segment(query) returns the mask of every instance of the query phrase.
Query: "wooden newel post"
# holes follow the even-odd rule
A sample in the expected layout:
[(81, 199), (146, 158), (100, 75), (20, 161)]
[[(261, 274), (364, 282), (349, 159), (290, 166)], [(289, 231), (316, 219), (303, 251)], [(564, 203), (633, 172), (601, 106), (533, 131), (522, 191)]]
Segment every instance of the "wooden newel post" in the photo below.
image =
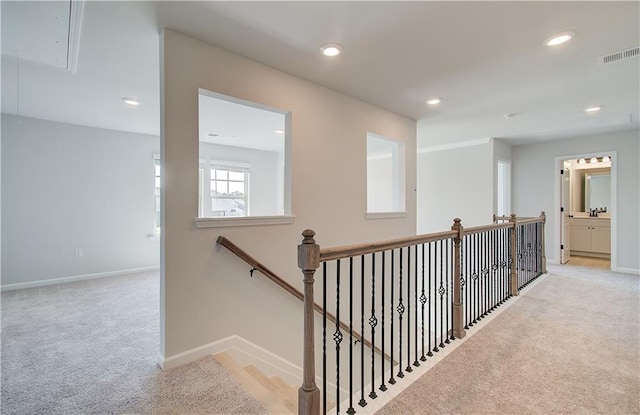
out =
[(511, 263), (510, 267), (511, 289), (510, 294), (513, 296), (518, 296), (519, 294), (518, 282), (517, 269), (517, 239), (518, 227), (516, 215), (512, 213), (510, 217), (509, 222), (513, 224), (511, 235), (510, 246), (510, 251)]
[(304, 340), (303, 363), (303, 382), (298, 394), (298, 411), (299, 415), (318, 415), (320, 412), (320, 392), (315, 382), (314, 319), (314, 274), (320, 263), (320, 248), (314, 240), (315, 232), (308, 229), (303, 231), (303, 241), (298, 247), (298, 266), (303, 271), (304, 293)]
[(461, 223), (461, 219), (455, 218), (451, 229), (458, 232), (454, 239), (454, 265), (453, 288), (453, 334), (456, 338), (461, 339), (465, 337), (466, 333), (464, 326), (463, 316), (464, 316), (462, 301), (462, 289), (461, 285), (462, 281), (461, 268), (461, 242), (464, 235)]
[(545, 242), (545, 235), (546, 219), (546, 215), (544, 211), (542, 211), (540, 216), (542, 220), (541, 241), (542, 268), (542, 272), (546, 274), (547, 272), (547, 263), (546, 259)]

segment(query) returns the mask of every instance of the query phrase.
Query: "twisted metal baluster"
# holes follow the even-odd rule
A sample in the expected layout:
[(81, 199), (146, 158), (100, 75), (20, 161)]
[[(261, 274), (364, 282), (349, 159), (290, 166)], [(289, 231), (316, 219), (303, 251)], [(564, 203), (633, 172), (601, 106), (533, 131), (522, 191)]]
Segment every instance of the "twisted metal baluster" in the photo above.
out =
[(355, 410), (353, 406), (353, 349), (354, 345), (353, 338), (353, 257), (349, 257), (349, 329), (349, 407), (347, 410), (347, 414), (351, 415), (355, 414)]
[(400, 247), (400, 252), (399, 259), (400, 263), (399, 270), (399, 303), (397, 309), (399, 316), (399, 371), (396, 377), (403, 378), (404, 374), (402, 371), (402, 324), (403, 314), (405, 310), (403, 303), (402, 293), (403, 271), (403, 251)]
[(337, 266), (336, 273), (336, 316), (335, 331), (333, 335), (336, 351), (336, 413), (340, 413), (339, 404), (340, 406), (340, 345), (343, 339), (343, 335), (340, 329), (339, 323), (340, 321), (340, 258), (336, 262)]
[(361, 294), (361, 328), (360, 332), (362, 337), (360, 344), (361, 344), (361, 363), (361, 398), (358, 404), (362, 407), (367, 405), (365, 398), (364, 370), (364, 317), (365, 309), (364, 311), (365, 303), (364, 293), (365, 279), (365, 259), (364, 255), (361, 255), (361, 286), (360, 290)]
[[(448, 239), (446, 243), (445, 259), (446, 279), (445, 287), (446, 289), (446, 299), (447, 303), (446, 314), (446, 324), (445, 343), (448, 344), (450, 343), (449, 333), (449, 329), (451, 321), (450, 317), (452, 316), (453, 312), (453, 301), (450, 301), (450, 294), (452, 294), (452, 287), (453, 279), (451, 275), (451, 267), (453, 259), (450, 262), (449, 257), (449, 253), (451, 252), (453, 241), (452, 239)], [(451, 334), (453, 337), (453, 330), (451, 330)]]
[(391, 325), (390, 330), (391, 338), (390, 345), (391, 349), (390, 354), (390, 368), (391, 366), (390, 377), (388, 383), (392, 385), (396, 383), (394, 376), (394, 370), (393, 366), (394, 360), (394, 292), (395, 260), (395, 250), (391, 249), (391, 279), (390, 283), (391, 287), (390, 310), (390, 317)]
[(371, 253), (371, 262), (372, 268), (371, 273), (372, 277), (371, 282), (371, 315), (369, 319), (369, 323), (371, 328), (371, 344), (372, 342), (371, 351), (371, 391), (369, 395), (370, 399), (375, 399), (377, 396), (374, 383), (375, 379), (375, 328), (377, 324), (377, 319), (375, 316), (375, 253)]
[[(385, 269), (385, 251), (382, 251), (381, 256), (382, 265), (381, 286), (381, 313), (382, 317), (381, 320), (382, 338), (381, 343), (382, 341), (381, 366), (381, 385), (378, 389), (384, 392), (388, 389), (385, 384)], [(391, 361), (391, 365), (393, 364)]]
[(444, 337), (443, 319), (444, 313), (443, 304), (444, 306), (444, 298), (445, 290), (443, 281), (444, 277), (443, 270), (443, 240), (440, 240), (440, 286), (438, 292), (440, 295), (440, 343), (439, 347), (444, 348), (445, 346), (443, 341)]
[(414, 360), (413, 365), (417, 367), (421, 365), (418, 361), (418, 320), (419, 316), (418, 301), (418, 245), (415, 245), (415, 262), (414, 271), (415, 275), (414, 286), (414, 307), (415, 311), (414, 320)]
[(409, 373), (413, 371), (410, 360), (411, 342), (411, 310), (410, 306), (411, 294), (410, 290), (411, 286), (411, 248), (409, 245), (407, 248), (407, 310), (406, 308), (407, 314), (407, 366), (405, 370)]
[(421, 273), (422, 281), (421, 294), (420, 298), (421, 306), (422, 317), (421, 324), (421, 346), (422, 354), (420, 358), (421, 361), (426, 361), (425, 350), (425, 322), (424, 324), (425, 316), (425, 306), (427, 299), (425, 292), (425, 247), (424, 242), (421, 246), (422, 260)]
[(323, 279), (322, 283), (323, 289), (323, 321), (322, 340), (323, 358), (322, 367), (323, 377), (322, 375), (323, 383), (323, 412), (326, 413), (327, 411), (327, 365), (326, 342), (327, 316), (327, 264), (325, 261), (323, 264)]
[[(430, 242), (428, 245), (429, 257), (428, 273), (427, 277), (428, 291), (428, 295), (427, 297), (429, 314), (428, 325), (428, 349), (427, 356), (431, 357), (433, 355), (431, 347), (431, 322), (433, 314), (431, 307), (431, 300), (433, 297), (433, 292), (431, 282), (432, 269), (435, 269), (435, 265), (433, 265), (432, 254), (434, 242)], [(435, 307), (435, 301), (434, 303), (434, 309)]]

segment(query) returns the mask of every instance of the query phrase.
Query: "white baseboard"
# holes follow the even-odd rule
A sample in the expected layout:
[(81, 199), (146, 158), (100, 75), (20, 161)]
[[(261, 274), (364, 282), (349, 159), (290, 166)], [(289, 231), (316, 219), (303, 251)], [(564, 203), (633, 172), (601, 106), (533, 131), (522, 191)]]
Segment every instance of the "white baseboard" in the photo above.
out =
[(27, 288), (31, 288), (79, 281), (124, 275), (145, 272), (150, 272), (159, 270), (159, 266), (151, 266), (114, 271), (81, 275), (68, 277), (55, 278), (30, 282), (9, 284), (0, 285), (0, 291), (9, 291)]
[(160, 357), (160, 368), (167, 370), (190, 362), (205, 356), (223, 352), (229, 354), (236, 362), (242, 366), (251, 364), (257, 367), (261, 371), (268, 376), (273, 376), (277, 375), (290, 384), (300, 384), (302, 381), (302, 368), (251, 342), (237, 335), (233, 335), (226, 338), (165, 358)]
[(635, 275), (640, 275), (640, 269), (626, 268), (619, 267), (612, 271), (616, 272)]

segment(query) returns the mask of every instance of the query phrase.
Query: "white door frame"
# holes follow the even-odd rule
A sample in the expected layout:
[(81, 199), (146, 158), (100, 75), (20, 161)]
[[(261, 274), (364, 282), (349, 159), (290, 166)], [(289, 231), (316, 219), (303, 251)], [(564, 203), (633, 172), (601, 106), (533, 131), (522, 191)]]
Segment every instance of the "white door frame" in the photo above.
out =
[(602, 151), (570, 155), (556, 156), (554, 166), (555, 170), (554, 175), (554, 218), (558, 218), (554, 222), (554, 252), (557, 264), (561, 263), (561, 252), (560, 248), (561, 232), (561, 221), (559, 217), (562, 200), (561, 199), (561, 176), (560, 172), (564, 167), (563, 163), (565, 160), (596, 157), (601, 157), (606, 155), (611, 158), (611, 205), (609, 210), (611, 214), (611, 270), (615, 272), (617, 268), (618, 257), (617, 252), (617, 224), (618, 220), (617, 209), (617, 169), (618, 165), (617, 158), (617, 151), (614, 150), (610, 151)]

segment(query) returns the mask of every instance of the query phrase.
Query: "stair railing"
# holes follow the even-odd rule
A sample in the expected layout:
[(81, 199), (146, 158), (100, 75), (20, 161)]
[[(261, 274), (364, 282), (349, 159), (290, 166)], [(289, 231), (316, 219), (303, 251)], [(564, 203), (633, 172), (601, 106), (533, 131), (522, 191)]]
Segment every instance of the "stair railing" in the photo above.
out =
[[(325, 249), (321, 249), (314, 239), (315, 231), (304, 230), (302, 243), (298, 247), (298, 264), (304, 275), (305, 292), (303, 384), (299, 391), (299, 414), (327, 413), (328, 395), (328, 377), (335, 386), (336, 414), (346, 405), (348, 415), (356, 413), (356, 404), (362, 407), (399, 382), (409, 373), (452, 341), (464, 337), (468, 329), (547, 270), (544, 252), (544, 232), (545, 216), (544, 212), (537, 218), (518, 219), (514, 214), (496, 224), (465, 229), (457, 217), (450, 231), (372, 243)], [(339, 324), (328, 324), (328, 317), (323, 318), (322, 339), (322, 388), (316, 385), (313, 305), (315, 276), (317, 268), (322, 268), (319, 288), (322, 292), (322, 311), (328, 316), (328, 309), (333, 308), (337, 317), (348, 314), (349, 327)], [(392, 363), (371, 353), (367, 355), (362, 344), (354, 359), (353, 333), (358, 326), (363, 337), (367, 337), (373, 346), (380, 345), (383, 355), (390, 353)], [(348, 396), (342, 403), (340, 398), (341, 384), (347, 384)], [(329, 374), (328, 362), (336, 364)], [(354, 284), (360, 288), (354, 293)]]
[[(264, 275), (270, 280), (298, 299), (304, 302), (304, 294), (298, 290), (242, 249), (224, 236), (219, 236), (217, 240), (217, 244), (224, 247), (244, 261), (252, 267), (249, 272), (252, 277), (255, 270)], [(377, 353), (383, 353), (379, 348), (374, 348), (368, 339), (364, 338), (358, 333), (354, 331), (354, 339), (362, 342), (365, 346), (373, 349)], [(333, 323), (338, 325), (344, 330), (348, 330), (348, 326), (344, 322), (337, 320), (333, 314), (326, 312), (326, 318)], [(313, 310), (324, 315), (325, 310), (318, 304), (313, 301), (312, 306)], [(384, 358), (391, 359), (388, 355)]]

